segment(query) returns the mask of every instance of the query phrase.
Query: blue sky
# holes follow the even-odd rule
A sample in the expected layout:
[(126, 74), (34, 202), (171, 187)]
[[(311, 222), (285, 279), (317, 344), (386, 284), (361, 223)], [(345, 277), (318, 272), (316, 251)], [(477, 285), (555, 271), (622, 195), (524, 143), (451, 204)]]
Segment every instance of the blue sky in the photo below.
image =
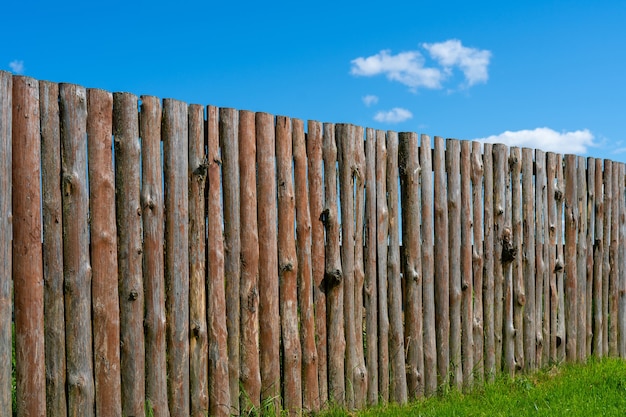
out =
[(626, 162), (626, 1), (448, 1), (313, 1), (309, 2), (147, 1), (19, 1), (6, 2), (1, 30), (0, 69), (51, 81), (76, 83), (87, 87), (180, 99), (189, 103), (210, 104), (328, 122), (348, 122), (367, 127), (415, 132), (464, 139), (482, 139)]

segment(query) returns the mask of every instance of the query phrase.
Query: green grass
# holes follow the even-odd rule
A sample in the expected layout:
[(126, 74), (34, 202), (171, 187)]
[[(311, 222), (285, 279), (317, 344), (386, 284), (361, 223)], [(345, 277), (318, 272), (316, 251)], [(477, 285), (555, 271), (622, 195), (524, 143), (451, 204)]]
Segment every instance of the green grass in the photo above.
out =
[(340, 410), (332, 410), (319, 415), (324, 417), (409, 416), (437, 417), (442, 416), (565, 416), (569, 417), (582, 416), (626, 416), (626, 361), (618, 359), (605, 359), (601, 360), (591, 360), (585, 365), (562, 365), (530, 375), (524, 375), (513, 379), (503, 376), (499, 377), (494, 383), (475, 388), (473, 393), (464, 395), (454, 390), (445, 395), (415, 402), (402, 407), (395, 405), (381, 406), (358, 412), (348, 412)]

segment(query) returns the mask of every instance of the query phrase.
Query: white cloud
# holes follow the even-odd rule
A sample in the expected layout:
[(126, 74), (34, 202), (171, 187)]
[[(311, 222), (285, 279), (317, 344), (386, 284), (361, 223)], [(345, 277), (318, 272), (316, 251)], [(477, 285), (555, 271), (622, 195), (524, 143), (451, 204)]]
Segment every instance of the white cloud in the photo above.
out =
[(409, 110), (401, 108), (396, 107), (388, 111), (380, 111), (374, 116), (374, 120), (385, 123), (397, 123), (405, 121), (412, 118), (413, 114)]
[(502, 143), (508, 146), (526, 147), (561, 153), (584, 154), (587, 152), (587, 147), (595, 146), (594, 135), (587, 129), (570, 132), (558, 132), (545, 127), (532, 130), (506, 131), (500, 134), (478, 139), (474, 139), (481, 142), (494, 143)]
[(15, 60), (11, 62), (10, 61), (9, 66), (14, 73), (17, 74), (22, 74), (24, 71), (24, 62), (21, 60)]
[(389, 80), (397, 81), (414, 89), (421, 87), (434, 89), (441, 88), (441, 82), (445, 76), (438, 68), (424, 68), (424, 59), (419, 51), (414, 51), (402, 52), (396, 55), (391, 55), (389, 50), (383, 50), (377, 54), (366, 58), (362, 57), (357, 58), (351, 61), (352, 66), (351, 71), (351, 75), (364, 76), (373, 76), (381, 74), (385, 74)]
[(458, 40), (452, 39), (444, 42), (429, 44), (425, 43), (422, 45), (438, 63), (444, 67), (446, 73), (449, 73), (453, 67), (459, 67), (464, 74), (468, 87), (480, 82), (485, 83), (488, 79), (488, 68), (491, 56), (491, 52), (487, 50), (482, 50), (466, 47)]
[(364, 104), (368, 107), (377, 103), (378, 103), (379, 98), (377, 96), (373, 95), (367, 95), (362, 98)]

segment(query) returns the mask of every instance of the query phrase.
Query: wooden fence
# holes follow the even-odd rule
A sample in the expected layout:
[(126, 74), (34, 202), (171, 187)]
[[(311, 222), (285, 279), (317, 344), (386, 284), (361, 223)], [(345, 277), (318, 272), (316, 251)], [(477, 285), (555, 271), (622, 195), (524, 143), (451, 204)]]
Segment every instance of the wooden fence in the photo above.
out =
[(442, 386), (468, 390), (502, 372), (514, 374), (565, 361), (584, 361), (590, 356), (626, 356), (626, 238), (625, 165), (613, 161), (435, 137), (326, 123), (298, 119), (180, 102), (34, 80), (0, 71), (0, 415), (11, 415), (14, 392), (17, 416), (145, 416), (228, 415), (281, 407), (295, 414), (337, 404), (353, 409), (382, 402), (400, 402), (435, 394)]

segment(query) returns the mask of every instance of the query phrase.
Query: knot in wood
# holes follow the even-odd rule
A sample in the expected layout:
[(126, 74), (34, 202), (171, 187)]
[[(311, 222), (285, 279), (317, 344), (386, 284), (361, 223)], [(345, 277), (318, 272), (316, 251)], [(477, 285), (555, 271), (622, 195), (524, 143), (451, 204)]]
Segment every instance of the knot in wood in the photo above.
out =
[(128, 299), (130, 301), (136, 301), (139, 297), (138, 291), (133, 289), (133, 290), (130, 291)]
[(323, 281), (322, 282), (322, 288), (326, 291), (330, 290), (338, 285), (342, 282), (342, 271), (338, 269), (333, 269), (335, 270), (325, 272)]
[(512, 233), (510, 228), (505, 228), (503, 232), (502, 243), (502, 248), (501, 263), (506, 264), (510, 263), (516, 258), (517, 254), (517, 248), (514, 247), (512, 243)]

